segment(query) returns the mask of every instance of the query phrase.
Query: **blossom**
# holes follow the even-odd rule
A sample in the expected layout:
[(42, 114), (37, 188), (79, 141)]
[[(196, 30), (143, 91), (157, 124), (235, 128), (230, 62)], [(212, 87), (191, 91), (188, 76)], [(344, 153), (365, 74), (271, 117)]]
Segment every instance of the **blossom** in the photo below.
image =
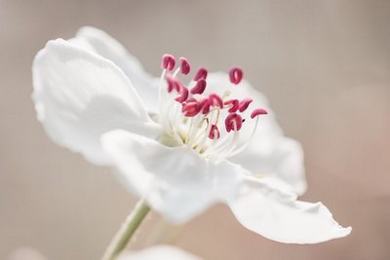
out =
[(201, 259), (193, 255), (178, 248), (172, 246), (166, 245), (159, 245), (148, 248), (137, 251), (130, 251), (123, 254), (117, 260), (199, 260)]
[(185, 57), (177, 59), (171, 55), (164, 55), (161, 62), (162, 72), (160, 79), (155, 79), (145, 72), (139, 62), (124, 49), (117, 41), (98, 29), (87, 27), (80, 30), (75, 38), (68, 40), (59, 39), (49, 42), (36, 56), (33, 66), (34, 100), (38, 118), (53, 141), (83, 155), (90, 162), (101, 165), (115, 165), (119, 170), (119, 176), (131, 192), (145, 199), (151, 207), (176, 224), (185, 222), (217, 203), (226, 203), (240, 223), (248, 229), (276, 241), (288, 243), (315, 243), (346, 236), (351, 232), (351, 227), (344, 228), (335, 221), (327, 208), (321, 203), (310, 203), (297, 200), (297, 195), (304, 193), (306, 186), (303, 165), (303, 152), (298, 142), (284, 136), (265, 97), (250, 85), (244, 78), (242, 69), (234, 67), (227, 73), (210, 73), (204, 67), (198, 68), (187, 84), (184, 80), (192, 70), (191, 65)]

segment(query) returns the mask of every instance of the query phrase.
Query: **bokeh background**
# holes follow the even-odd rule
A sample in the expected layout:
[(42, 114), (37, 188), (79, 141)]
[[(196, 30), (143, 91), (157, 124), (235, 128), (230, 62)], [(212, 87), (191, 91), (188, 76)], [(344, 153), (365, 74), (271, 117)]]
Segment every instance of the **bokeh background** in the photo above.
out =
[[(161, 54), (168, 52), (189, 57), (193, 64), (206, 66), (213, 70), (225, 69), (236, 64), (244, 67), (248, 80), (268, 96), (286, 134), (301, 141), (305, 150), (307, 174), (309, 189), (304, 199), (312, 201), (322, 200), (330, 208), (340, 223), (353, 226), (352, 235), (346, 238), (311, 246), (286, 245), (269, 241), (242, 228), (225, 206), (216, 206), (186, 225), (172, 242), (207, 259), (283, 259), (390, 260), (390, 70), (390, 1), (380, 0), (313, 0), (182, 1), (98, 1), (0, 0), (0, 259), (5, 259), (17, 249), (24, 246), (36, 248), (50, 260), (78, 260), (99, 259), (106, 245), (135, 202), (134, 198), (121, 186), (111, 173), (111, 169), (90, 165), (79, 156), (53, 144), (48, 138), (36, 119), (31, 98), (31, 63), (36, 52), (51, 38), (70, 38), (82, 25), (93, 25), (110, 33), (139, 58), (150, 72), (158, 75)], [(146, 222), (144, 230), (158, 223), (158, 216), (152, 215)], [(140, 235), (135, 246), (141, 248), (143, 239)]]

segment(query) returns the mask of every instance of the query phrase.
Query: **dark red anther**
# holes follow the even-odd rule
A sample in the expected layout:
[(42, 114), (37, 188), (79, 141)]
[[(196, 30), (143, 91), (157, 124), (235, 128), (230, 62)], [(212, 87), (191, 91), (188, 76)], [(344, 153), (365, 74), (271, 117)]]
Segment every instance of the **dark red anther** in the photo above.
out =
[(240, 83), (243, 77), (243, 73), (242, 69), (235, 67), (231, 69), (230, 69), (229, 73), (230, 81), (234, 84), (236, 85)]
[(218, 107), (222, 109), (223, 107), (223, 102), (222, 98), (218, 95), (213, 93), (209, 95), (209, 99), (212, 106), (214, 106)]
[(185, 57), (181, 57), (179, 58), (180, 64), (180, 70), (182, 74), (187, 75), (190, 71), (190, 65), (188, 61)]
[(196, 101), (190, 101), (192, 102), (188, 102), (184, 104), (183, 103), (182, 111), (184, 114), (184, 116), (191, 117), (195, 116), (200, 112), (201, 108), (198, 102)]
[(212, 125), (211, 126), (210, 131), (208, 137), (213, 140), (215, 139), (219, 139), (220, 137), (220, 133), (218, 127), (214, 124)]
[(201, 79), (206, 79), (208, 74), (208, 73), (207, 69), (206, 69), (202, 67), (202, 68), (199, 69), (194, 77), (194, 79), (192, 80), (197, 81)]
[(204, 99), (200, 101), (202, 114), (206, 114), (205, 115), (209, 113), (210, 112), (211, 104), (210, 100), (207, 98), (205, 99)]
[(240, 112), (244, 112), (249, 106), (252, 102), (253, 100), (249, 98), (247, 98), (243, 99), (241, 102), (240, 100), (239, 106), (239, 110)]
[(168, 93), (170, 93), (174, 90), (176, 90), (179, 94), (181, 89), (181, 84), (174, 78), (168, 75), (166, 78), (167, 82), (167, 87)]
[(238, 131), (241, 129), (242, 125), (242, 117), (239, 115), (235, 113), (232, 113), (228, 115), (225, 120), (225, 127), (227, 132), (234, 131)]
[(230, 108), (228, 110), (229, 114), (230, 113), (238, 112), (237, 111), (239, 108), (239, 101), (237, 99), (234, 99), (230, 100), (226, 101), (225, 100), (224, 105), (230, 106)]
[(251, 113), (251, 117), (252, 119), (256, 117), (257, 116), (267, 114), (269, 113), (264, 109), (262, 108), (258, 108), (252, 111), (254, 112)]
[(201, 80), (197, 81), (195, 86), (191, 89), (191, 93), (194, 94), (202, 94), (206, 88), (206, 84), (207, 84), (205, 80), (203, 79), (199, 79)]
[(169, 54), (164, 54), (162, 57), (161, 65), (162, 69), (167, 69), (165, 70), (172, 71), (174, 69), (175, 65), (175, 57), (173, 55)]
[(181, 103), (182, 103), (188, 99), (189, 94), (189, 90), (185, 87), (179, 83), (180, 85), (179, 84), (180, 88), (180, 92), (179, 90), (180, 95), (174, 99), (178, 102)]

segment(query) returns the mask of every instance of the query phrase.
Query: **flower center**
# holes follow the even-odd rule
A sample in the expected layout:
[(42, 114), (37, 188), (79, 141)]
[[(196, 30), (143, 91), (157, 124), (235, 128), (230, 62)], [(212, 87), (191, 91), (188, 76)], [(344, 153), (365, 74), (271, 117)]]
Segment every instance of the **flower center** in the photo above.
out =
[[(228, 90), (223, 93), (211, 93), (205, 94), (208, 82), (207, 80), (208, 72), (204, 67), (199, 68), (188, 84), (184, 84), (178, 77), (179, 72), (183, 76), (188, 75), (191, 70), (190, 64), (186, 58), (182, 57), (177, 60), (170, 54), (165, 54), (162, 58), (161, 66), (163, 70), (161, 76), (159, 94), (159, 121), (163, 127), (167, 136), (173, 139), (179, 145), (186, 145), (208, 159), (221, 159), (230, 157), (242, 151), (248, 145), (256, 130), (258, 124), (259, 116), (267, 113), (266, 109), (260, 108), (252, 109), (249, 114), (249, 108), (253, 100), (249, 97), (242, 99), (231, 97), (231, 93)], [(233, 67), (229, 72), (229, 78), (231, 87), (239, 87), (243, 77), (243, 70), (237, 67)], [(255, 120), (253, 128), (250, 135), (243, 137), (240, 133), (244, 126), (247, 120), (246, 116), (250, 120)]]

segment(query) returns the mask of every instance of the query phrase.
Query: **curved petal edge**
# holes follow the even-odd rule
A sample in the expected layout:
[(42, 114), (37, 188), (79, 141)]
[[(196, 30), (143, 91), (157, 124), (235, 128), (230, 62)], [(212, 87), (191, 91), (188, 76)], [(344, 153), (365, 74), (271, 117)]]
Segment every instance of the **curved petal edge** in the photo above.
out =
[(263, 178), (257, 179), (251, 178), (244, 182), (236, 198), (228, 202), (233, 213), (241, 224), (248, 229), (265, 237), (272, 240), (285, 243), (306, 244), (318, 243), (347, 236), (352, 231), (351, 227), (344, 228), (335, 221), (330, 211), (321, 202), (313, 203), (298, 201), (296, 196), (291, 193), (283, 191), (280, 186), (276, 184), (269, 178)]

